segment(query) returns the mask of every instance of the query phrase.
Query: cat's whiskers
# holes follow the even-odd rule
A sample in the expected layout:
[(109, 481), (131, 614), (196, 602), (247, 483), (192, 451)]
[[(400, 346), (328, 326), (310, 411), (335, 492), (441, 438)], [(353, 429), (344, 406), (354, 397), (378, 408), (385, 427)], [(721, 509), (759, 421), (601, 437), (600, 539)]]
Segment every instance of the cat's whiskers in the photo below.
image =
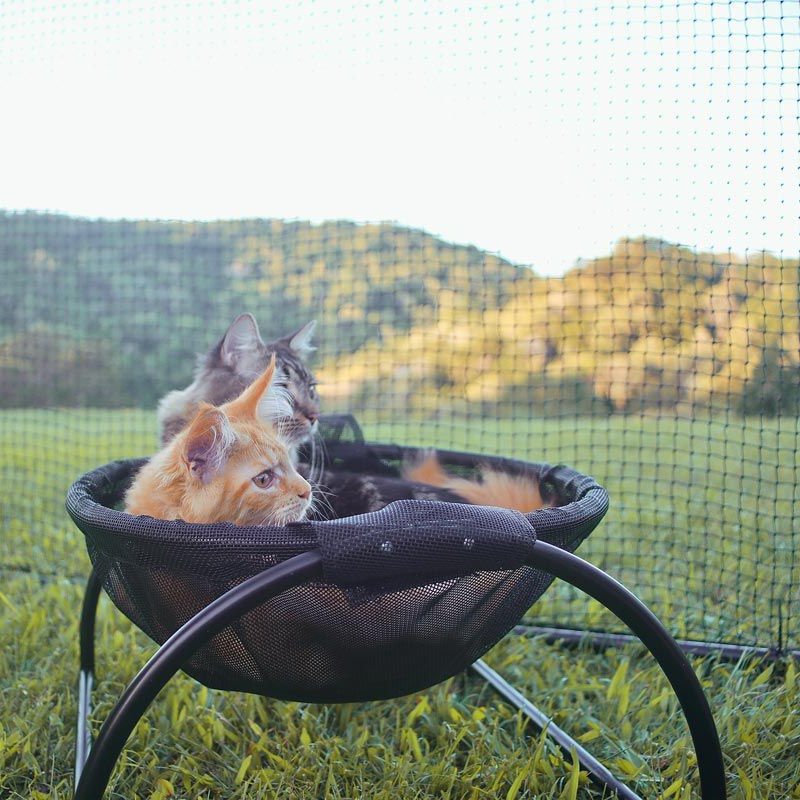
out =
[(325, 461), (325, 442), (315, 429), (309, 439), (310, 449), (310, 453), (309, 474), (308, 479), (310, 483), (316, 485), (321, 478)]
[(333, 506), (329, 499), (332, 493), (323, 489), (319, 486), (315, 486), (312, 495), (312, 500), (307, 513), (308, 516), (320, 517), (324, 519), (329, 519), (335, 517)]
[(272, 526), (278, 524), (274, 521), (275, 511), (267, 513), (263, 516), (260, 522), (254, 523), (257, 526)]
[(262, 526), (284, 526), (289, 523), (301, 521), (306, 518), (307, 510), (300, 514), (298, 512), (296, 506), (291, 506), (279, 509), (275, 509), (265, 515), (257, 525)]

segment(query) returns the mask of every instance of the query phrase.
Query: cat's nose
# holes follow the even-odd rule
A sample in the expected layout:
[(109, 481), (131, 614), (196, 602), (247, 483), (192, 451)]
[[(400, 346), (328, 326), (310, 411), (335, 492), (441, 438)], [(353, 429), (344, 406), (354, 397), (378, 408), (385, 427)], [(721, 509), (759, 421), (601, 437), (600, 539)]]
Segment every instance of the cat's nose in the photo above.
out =
[(304, 500), (308, 500), (310, 498), (311, 494), (311, 489), (309, 488), (299, 492), (298, 493), (298, 497)]
[(307, 411), (303, 414), (312, 425), (318, 421), (319, 417), (319, 413)]

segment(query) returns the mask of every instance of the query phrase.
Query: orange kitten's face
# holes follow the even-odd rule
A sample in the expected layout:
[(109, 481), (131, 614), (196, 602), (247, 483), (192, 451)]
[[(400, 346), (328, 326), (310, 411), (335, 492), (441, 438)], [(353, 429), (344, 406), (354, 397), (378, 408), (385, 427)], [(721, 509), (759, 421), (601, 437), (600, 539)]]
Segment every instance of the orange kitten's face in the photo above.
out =
[(310, 484), (295, 470), (286, 447), (281, 441), (254, 425), (232, 424), (236, 439), (225, 464), (209, 481), (190, 481), (186, 484), (181, 517), (189, 522), (206, 522), (229, 521), (239, 525), (283, 525), (303, 519), (311, 506), (312, 492)]

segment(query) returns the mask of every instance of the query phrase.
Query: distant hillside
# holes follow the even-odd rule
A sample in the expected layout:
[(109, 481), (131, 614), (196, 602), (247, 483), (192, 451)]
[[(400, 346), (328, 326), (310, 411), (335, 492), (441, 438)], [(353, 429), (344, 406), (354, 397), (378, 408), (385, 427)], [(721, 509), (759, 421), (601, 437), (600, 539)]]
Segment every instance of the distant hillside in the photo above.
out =
[(366, 402), (376, 383), (392, 385), (401, 396), (397, 406), (444, 414), (479, 407), (484, 413), (553, 415), (653, 411), (668, 411), (691, 414), (702, 408), (728, 408), (740, 413), (800, 414), (800, 316), (798, 263), (758, 252), (745, 260), (726, 254), (699, 253), (658, 240), (620, 240), (611, 255), (586, 262), (559, 278), (517, 280), (510, 290), (511, 297), (497, 307), (475, 310), (457, 290), (442, 292), (436, 321), (389, 334), (321, 371), (329, 401), (345, 408)]
[(319, 357), (323, 360), (380, 339), (386, 330), (404, 330), (436, 320), (440, 292), (456, 285), (471, 309), (490, 309), (509, 300), (514, 284), (529, 273), (473, 247), (452, 245), (423, 232), (394, 226), (249, 220), (199, 223), (86, 220), (56, 215), (0, 213), (0, 405), (153, 405), (166, 390), (189, 382), (197, 353), (211, 345), (239, 312), (250, 309), (258, 318), (265, 338), (280, 336), (314, 318), (319, 319)]
[(505, 415), (548, 415), (666, 411), (693, 414), (697, 409), (723, 407), (742, 413), (800, 413), (800, 274), (798, 263), (759, 253), (744, 259), (725, 254), (700, 253), (658, 240), (622, 239), (610, 255), (587, 261), (560, 278), (545, 278), (475, 248), (449, 244), (421, 231), (392, 226), (250, 220), (201, 223), (82, 220), (57, 215), (0, 213), (0, 406), (57, 405), (152, 406), (165, 391), (189, 382), (196, 353), (213, 344), (236, 314), (248, 309), (258, 316), (265, 338), (281, 335), (315, 317), (320, 321), (316, 363), (326, 408), (443, 415), (467, 411)]

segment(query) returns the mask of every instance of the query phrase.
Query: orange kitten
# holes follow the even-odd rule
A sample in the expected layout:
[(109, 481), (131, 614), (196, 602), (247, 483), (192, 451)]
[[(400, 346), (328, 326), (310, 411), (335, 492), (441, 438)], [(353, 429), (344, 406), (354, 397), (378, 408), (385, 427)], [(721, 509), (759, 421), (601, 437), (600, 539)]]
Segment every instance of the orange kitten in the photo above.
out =
[(310, 484), (298, 474), (292, 463), (289, 450), (273, 423), (286, 414), (280, 403), (280, 390), (272, 386), (275, 369), (275, 355), (266, 369), (237, 399), (216, 407), (204, 403), (190, 424), (142, 468), (126, 495), (125, 504), (127, 513), (165, 519), (181, 519), (190, 523), (211, 523), (227, 521), (240, 525), (282, 525), (303, 519), (311, 506), (312, 492)]
[(516, 510), (525, 513), (553, 505), (542, 498), (538, 482), (535, 478), (522, 475), (513, 475), (483, 467), (481, 471), (480, 480), (473, 480), (452, 476), (445, 471), (440, 463), (435, 451), (425, 451), (417, 462), (406, 466), (403, 472), (404, 478), (433, 486), (450, 490), (473, 504), (502, 507)]

